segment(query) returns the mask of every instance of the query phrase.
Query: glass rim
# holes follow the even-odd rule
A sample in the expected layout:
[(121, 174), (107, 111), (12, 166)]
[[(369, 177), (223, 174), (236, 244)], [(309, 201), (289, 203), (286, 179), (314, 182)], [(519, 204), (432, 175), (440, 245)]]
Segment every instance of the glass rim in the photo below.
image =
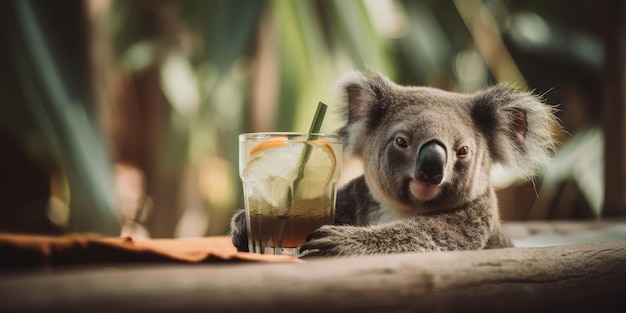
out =
[(296, 132), (282, 132), (274, 131), (272, 132), (251, 132), (243, 133), (239, 134), (239, 139), (245, 139), (252, 140), (265, 137), (271, 137), (284, 136), (288, 137), (305, 136), (313, 135), (327, 139), (331, 139), (335, 142), (343, 143), (343, 138), (340, 136), (335, 134), (321, 133)]

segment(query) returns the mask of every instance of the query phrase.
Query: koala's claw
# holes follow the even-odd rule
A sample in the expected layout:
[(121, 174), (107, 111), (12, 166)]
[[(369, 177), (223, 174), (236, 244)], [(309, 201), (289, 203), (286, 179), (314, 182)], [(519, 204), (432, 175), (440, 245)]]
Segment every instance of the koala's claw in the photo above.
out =
[(359, 234), (360, 228), (349, 226), (340, 226), (326, 225), (314, 231), (308, 235), (306, 243), (301, 246), (300, 251), (306, 257), (333, 256), (341, 256), (365, 254), (366, 247), (358, 240), (362, 236)]
[(300, 253), (304, 254), (305, 257), (330, 256), (337, 255), (337, 253), (333, 253), (337, 246), (331, 242), (323, 240), (312, 240), (314, 241), (309, 241), (300, 247)]
[(339, 255), (336, 251), (335, 253), (336, 246), (328, 243), (318, 242), (308, 242), (301, 246), (300, 251), (303, 255), (301, 258), (319, 257), (326, 256), (335, 256)]

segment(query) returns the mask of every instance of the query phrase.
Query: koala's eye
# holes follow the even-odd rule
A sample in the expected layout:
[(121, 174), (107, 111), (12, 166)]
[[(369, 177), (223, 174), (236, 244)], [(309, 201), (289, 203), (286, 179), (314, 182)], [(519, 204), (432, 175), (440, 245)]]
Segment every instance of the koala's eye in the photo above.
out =
[(467, 156), (469, 153), (469, 148), (467, 146), (463, 146), (457, 150), (457, 155), (459, 158), (463, 158)]
[(407, 144), (406, 140), (401, 137), (396, 137), (394, 141), (394, 142), (396, 146), (402, 148), (407, 148), (408, 146), (408, 142)]

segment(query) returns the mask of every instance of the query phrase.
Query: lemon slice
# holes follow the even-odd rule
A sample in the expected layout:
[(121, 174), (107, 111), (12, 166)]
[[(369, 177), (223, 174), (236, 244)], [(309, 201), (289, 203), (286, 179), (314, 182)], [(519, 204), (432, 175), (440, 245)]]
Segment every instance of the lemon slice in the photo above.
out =
[(247, 163), (242, 176), (243, 180), (262, 196), (265, 202), (273, 206), (285, 205), (284, 202), (289, 201), (288, 196), (298, 173), (305, 145), (311, 145), (312, 150), (303, 172), (304, 177), (299, 183), (295, 195), (295, 199), (310, 199), (318, 197), (325, 191), (326, 187), (333, 177), (337, 162), (336, 157), (329, 143), (323, 140), (317, 140), (309, 142), (289, 142), (286, 137), (276, 137), (257, 144), (250, 151), (251, 160)]
[(252, 155), (256, 154), (258, 152), (269, 149), (269, 148), (280, 147), (285, 147), (288, 139), (287, 137), (281, 137), (283, 136), (279, 137), (274, 137), (266, 140), (256, 145), (250, 150), (249, 154)]
[(316, 140), (308, 143), (313, 147), (310, 156), (304, 170), (304, 177), (300, 182), (296, 191), (296, 199), (312, 199), (320, 196), (325, 191), (326, 187), (332, 179), (335, 172), (336, 162), (336, 157), (330, 144), (323, 140)]

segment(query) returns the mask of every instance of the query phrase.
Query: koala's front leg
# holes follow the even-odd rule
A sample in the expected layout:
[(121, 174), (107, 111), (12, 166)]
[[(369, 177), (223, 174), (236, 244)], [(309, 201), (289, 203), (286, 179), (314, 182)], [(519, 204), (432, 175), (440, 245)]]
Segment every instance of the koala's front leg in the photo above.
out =
[(240, 210), (234, 214), (231, 220), (231, 232), (232, 240), (234, 245), (239, 251), (248, 252), (249, 250), (248, 246), (247, 229), (245, 210)]
[(431, 236), (417, 229), (415, 225), (407, 221), (374, 226), (344, 226), (326, 225), (311, 233), (307, 239), (308, 241), (301, 247), (301, 251), (308, 257), (323, 256), (338, 256), (361, 255), (386, 254), (406, 252), (416, 252), (437, 251), (442, 250), (437, 245)]

